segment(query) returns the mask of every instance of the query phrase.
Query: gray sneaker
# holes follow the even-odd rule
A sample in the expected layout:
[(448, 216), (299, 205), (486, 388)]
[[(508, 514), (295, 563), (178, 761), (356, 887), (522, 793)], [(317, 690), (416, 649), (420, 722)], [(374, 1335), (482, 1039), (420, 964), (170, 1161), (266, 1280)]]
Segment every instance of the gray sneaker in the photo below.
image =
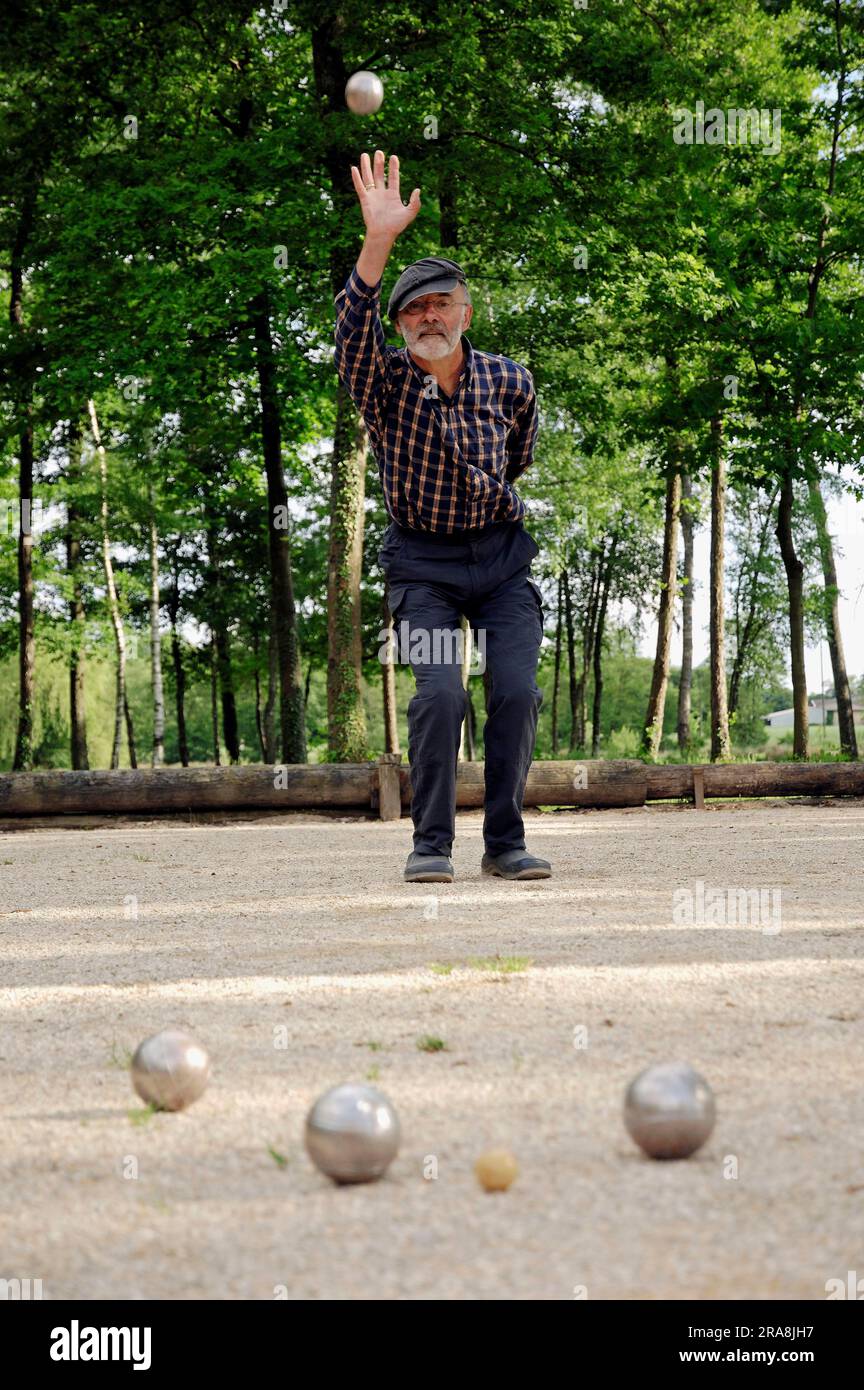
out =
[(412, 851), (408, 857), (404, 873), (404, 880), (410, 882), (454, 882), (454, 872), (451, 859), (443, 854), (424, 854)]
[(547, 861), (533, 856), (525, 850), (513, 849), (496, 856), (484, 854), (481, 863), (482, 873), (514, 880), (540, 879), (550, 877), (552, 872), (551, 864)]

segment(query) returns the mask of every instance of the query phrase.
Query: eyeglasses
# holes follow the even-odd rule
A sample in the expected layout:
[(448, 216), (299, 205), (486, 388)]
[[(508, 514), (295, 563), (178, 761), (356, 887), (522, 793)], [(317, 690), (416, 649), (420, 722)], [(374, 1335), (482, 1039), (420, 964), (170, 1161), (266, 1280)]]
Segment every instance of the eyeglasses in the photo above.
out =
[(427, 299), (415, 300), (399, 311), (400, 314), (413, 319), (423, 314), (430, 307), (438, 312), (447, 313), (456, 307), (462, 307), (467, 304), (467, 300), (453, 300), (440, 296), (432, 296)]

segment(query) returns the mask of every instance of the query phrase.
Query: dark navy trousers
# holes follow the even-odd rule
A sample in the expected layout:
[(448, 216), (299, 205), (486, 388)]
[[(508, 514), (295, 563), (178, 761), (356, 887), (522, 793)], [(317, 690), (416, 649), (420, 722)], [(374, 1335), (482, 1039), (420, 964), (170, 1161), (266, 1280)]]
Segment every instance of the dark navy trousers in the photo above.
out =
[(487, 854), (526, 848), (522, 809), (525, 784), (534, 752), (537, 724), (543, 696), (535, 681), (543, 628), (542, 597), (528, 570), (540, 549), (520, 521), (493, 524), (477, 537), (454, 543), (407, 531), (393, 523), (388, 527), (378, 559), (389, 583), (389, 604), (394, 622), (397, 660), (411, 662), (417, 689), (409, 704), (408, 719), (415, 851), (450, 855), (455, 834), (456, 775), (461, 729), (469, 703), (463, 686), (459, 644), (460, 618), (465, 615), (475, 633), (473, 671), (486, 664), (491, 687), (484, 736), (485, 776), (484, 842)]

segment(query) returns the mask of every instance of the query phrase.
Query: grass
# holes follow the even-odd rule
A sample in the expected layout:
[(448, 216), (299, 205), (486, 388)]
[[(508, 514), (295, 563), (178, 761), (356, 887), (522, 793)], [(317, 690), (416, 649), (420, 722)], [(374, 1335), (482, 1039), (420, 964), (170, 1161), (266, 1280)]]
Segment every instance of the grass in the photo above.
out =
[(148, 1201), (147, 1205), (153, 1210), (163, 1214), (170, 1214), (173, 1210), (170, 1204), (163, 1199), (157, 1197)]
[(289, 1165), (290, 1161), (287, 1157), (281, 1154), (271, 1146), (267, 1146), (267, 1151), (273, 1160), (280, 1169), (284, 1169)]
[[(494, 972), (499, 975), (519, 973), (526, 971), (533, 963), (533, 958), (518, 956), (505, 956), (497, 955), (493, 957), (475, 957), (461, 963), (467, 968), (471, 968), (482, 971)], [(429, 964), (429, 969), (436, 974), (449, 977), (460, 962), (444, 963), (433, 962)]]
[(377, 1081), (380, 1077), (381, 1068), (376, 1064), (368, 1069), (365, 1075), (365, 1080), (372, 1082)]
[(158, 1111), (156, 1106), (150, 1104), (142, 1108), (136, 1109), (132, 1109), (127, 1112), (130, 1123), (135, 1127), (144, 1127)]
[(487, 971), (495, 971), (502, 974), (519, 973), (526, 971), (533, 962), (532, 958), (519, 956), (503, 956), (497, 955), (493, 957), (481, 958), (472, 958), (468, 963), (475, 969)]
[(417, 1045), (418, 1050), (429, 1053), (435, 1053), (448, 1050), (445, 1041), (428, 1035), (417, 1039)]
[(369, 1040), (367, 1041), (359, 1041), (354, 1044), (357, 1047), (366, 1047), (372, 1052), (377, 1052), (385, 1049), (386, 1045), (381, 1042), (373, 1040)]
[(107, 1066), (123, 1070), (128, 1070), (132, 1062), (133, 1054), (127, 1047), (118, 1047), (117, 1040), (112, 1040), (110, 1045), (111, 1049)]

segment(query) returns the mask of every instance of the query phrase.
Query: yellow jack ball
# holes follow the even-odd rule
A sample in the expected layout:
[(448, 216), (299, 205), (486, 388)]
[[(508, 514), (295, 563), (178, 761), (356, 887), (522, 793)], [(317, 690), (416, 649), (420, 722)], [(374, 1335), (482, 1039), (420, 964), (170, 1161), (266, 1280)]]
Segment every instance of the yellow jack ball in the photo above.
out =
[(503, 1149), (486, 1151), (475, 1162), (475, 1173), (482, 1186), (487, 1192), (508, 1190), (518, 1174), (518, 1164), (512, 1153)]

